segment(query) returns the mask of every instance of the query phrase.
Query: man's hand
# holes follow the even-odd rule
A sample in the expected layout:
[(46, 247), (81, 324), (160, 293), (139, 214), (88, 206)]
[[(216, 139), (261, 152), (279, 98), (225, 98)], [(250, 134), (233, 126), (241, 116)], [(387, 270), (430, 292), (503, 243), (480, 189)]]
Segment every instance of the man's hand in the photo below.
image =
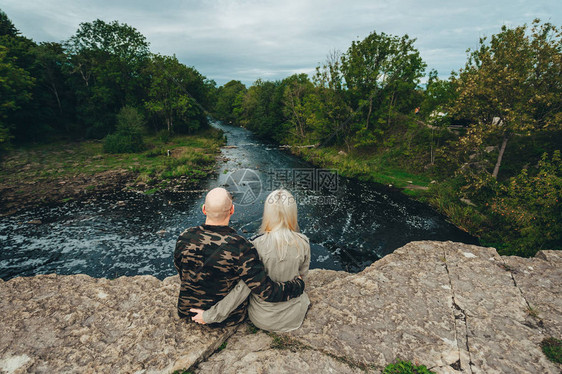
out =
[(202, 324), (206, 324), (204, 320), (203, 319), (203, 314), (204, 310), (200, 309), (191, 308), (189, 311), (197, 314), (194, 316), (190, 318), (197, 323)]

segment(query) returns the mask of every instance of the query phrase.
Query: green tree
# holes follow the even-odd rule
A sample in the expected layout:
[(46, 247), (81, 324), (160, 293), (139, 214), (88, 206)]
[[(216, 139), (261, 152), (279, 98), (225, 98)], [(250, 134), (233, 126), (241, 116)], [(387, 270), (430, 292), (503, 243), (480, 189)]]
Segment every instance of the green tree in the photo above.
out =
[(179, 62), (175, 56), (153, 55), (145, 71), (151, 80), (147, 99), (144, 105), (147, 111), (155, 117), (156, 128), (159, 129), (159, 123), (164, 123), (169, 133), (176, 132), (191, 132), (208, 125), (204, 108), (201, 103), (205, 103), (208, 98), (209, 85), (203, 76), (193, 68), (186, 66)]
[(135, 107), (124, 106), (116, 116), (117, 120), (116, 132), (107, 136), (104, 142), (104, 151), (108, 153), (134, 153), (139, 152), (145, 149), (144, 140), (143, 142), (142, 134), (144, 122), (144, 118)]
[(86, 129), (86, 136), (101, 137), (112, 130), (116, 113), (124, 106), (129, 105), (136, 106), (141, 104), (145, 97), (147, 82), (146, 78), (141, 74), (149, 56), (148, 43), (143, 35), (131, 26), (115, 21), (108, 23), (98, 19), (92, 22), (81, 23), (76, 33), (64, 45), (70, 61), (64, 66), (71, 78), (69, 83), (76, 95), (77, 118)]
[(74, 108), (75, 104), (74, 98), (74, 94), (68, 85), (67, 76), (65, 73), (64, 68), (67, 63), (67, 57), (64, 51), (64, 47), (60, 43), (48, 42), (42, 42), (34, 48), (35, 60), (34, 76), (36, 77), (36, 89), (34, 93), (34, 101), (37, 108), (34, 112), (36, 119), (44, 122), (50, 126), (54, 130), (71, 136), (75, 130)]
[(376, 141), (374, 134), (382, 132), (376, 125), (385, 125), (389, 127), (395, 112), (413, 111), (411, 99), (422, 76), (426, 66), (414, 45), (415, 39), (411, 39), (406, 35), (400, 37), (374, 32), (361, 41), (354, 41), (346, 53), (342, 56), (341, 69), (352, 107), (357, 107), (362, 113), (361, 118), (361, 127), (357, 134), (357, 140), (359, 144), (369, 144)]
[(479, 138), (476, 143), (485, 145), (498, 139), (501, 143), (492, 173), (493, 179), (497, 177), (508, 142), (516, 134), (526, 136), (538, 131), (558, 130), (562, 128), (562, 75), (559, 70), (562, 65), (562, 34), (560, 29), (548, 23), (540, 24), (540, 20), (535, 20), (529, 34), (526, 25), (513, 28), (503, 26), (500, 33), (492, 36), (489, 44), (486, 38), (481, 38), (479, 48), (470, 52), (468, 61), (464, 69), (452, 81), (455, 86), (458, 97), (451, 109), (452, 113), (472, 119), (473, 129), (470, 136)]
[(314, 117), (310, 110), (312, 106), (307, 104), (310, 95), (313, 91), (314, 87), (306, 74), (296, 74), (284, 80), (285, 88), (283, 96), (283, 109), (284, 117), (287, 118), (288, 130), (290, 138), (294, 138), (302, 141), (306, 139), (311, 127)]
[(523, 169), (517, 176), (511, 178), (504, 184), (500, 186), (500, 192), (492, 201), (490, 208), (495, 215), (496, 221), (504, 230), (492, 232), (496, 240), (501, 240), (511, 253), (522, 255), (533, 256), (539, 249), (562, 249), (562, 187), (562, 163), (559, 149), (550, 157), (544, 153), (536, 168)]
[[(19, 71), (14, 76), (4, 78), (13, 83), (7, 83), (8, 86), (19, 86), (20, 92), (4, 97), (6, 101), (11, 103), (3, 112), (5, 127), (9, 128), (10, 136), (16, 141), (22, 141), (40, 138), (39, 133), (46, 130), (41, 117), (41, 108), (35, 100), (39, 91), (36, 82), (37, 70), (34, 49), (36, 45), (32, 40), (21, 35), (17, 29), (9, 19), (6, 14), (0, 11), (0, 44), (4, 49), (4, 61)], [(23, 79), (28, 82), (22, 86)]]
[(341, 54), (337, 51), (332, 51), (328, 55), (324, 64), (316, 68), (316, 72), (313, 78), (315, 89), (314, 95), (309, 96), (307, 103), (310, 112), (314, 112), (314, 120), (309, 124), (313, 129), (313, 138), (318, 139), (322, 145), (326, 145), (332, 142), (339, 143), (346, 142), (349, 150), (351, 145), (350, 142), (353, 130), (352, 121), (354, 118), (353, 111), (348, 103), (343, 85), (343, 74), (341, 68)]
[(423, 93), (423, 100), (420, 106), (420, 111), (423, 118), (430, 121), (434, 125), (440, 125), (445, 120), (447, 124), (450, 120), (448, 114), (449, 108), (456, 99), (455, 89), (450, 80), (443, 80), (439, 79), (438, 74), (436, 70), (432, 70), (429, 74), (425, 90)]
[(9, 36), (14, 37), (19, 35), (20, 34), (16, 27), (15, 26), (9, 18), (6, 13), (1, 10), (0, 11), (0, 36)]
[(40, 68), (41, 76), (41, 83), (52, 95), (56, 104), (56, 109), (61, 116), (63, 112), (62, 102), (63, 100), (61, 90), (63, 90), (64, 82), (64, 77), (62, 71), (62, 67), (66, 61), (66, 56), (63, 47), (60, 43), (45, 42), (40, 44), (36, 47), (35, 52), (37, 58), (37, 62)]
[(261, 137), (280, 142), (285, 138), (285, 134), (283, 108), (283, 96), (285, 86), (279, 81), (274, 82), (258, 79), (248, 91), (245, 96), (242, 107), (242, 119), (241, 124)]
[(4, 150), (8, 147), (13, 136), (16, 124), (13, 121), (13, 113), (17, 111), (23, 105), (31, 100), (31, 90), (33, 87), (33, 79), (29, 73), (15, 64), (14, 59), (9, 57), (7, 48), (0, 44), (0, 150)]
[(215, 113), (219, 119), (227, 123), (239, 124), (241, 114), (241, 110), (243, 101), (243, 97), (247, 90), (244, 84), (239, 81), (233, 80), (227, 83), (218, 89), (217, 96), (217, 101), (215, 107)]

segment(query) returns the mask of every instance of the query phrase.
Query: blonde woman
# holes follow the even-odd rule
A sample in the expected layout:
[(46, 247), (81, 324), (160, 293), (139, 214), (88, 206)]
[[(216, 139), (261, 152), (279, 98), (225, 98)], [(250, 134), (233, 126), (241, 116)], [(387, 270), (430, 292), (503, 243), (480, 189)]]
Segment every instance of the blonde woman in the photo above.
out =
[[(308, 272), (310, 261), (310, 248), (308, 238), (300, 232), (297, 220), (297, 207), (295, 199), (287, 190), (281, 189), (271, 192), (265, 201), (262, 225), (259, 230), (259, 235), (251, 240), (264, 264), (269, 277), (274, 281), (281, 282), (291, 280), (298, 276), (304, 277)], [(252, 293), (250, 299), (248, 310), (248, 316), (255, 326), (264, 330), (282, 332), (290, 331), (300, 327), (310, 303), (307, 293), (288, 301), (273, 303), (264, 301)], [(209, 309), (205, 311), (192, 309), (197, 315), (191, 318), (196, 322), (205, 324), (212, 323), (220, 323), (245, 300), (251, 292), (244, 282), (240, 281), (230, 293)]]

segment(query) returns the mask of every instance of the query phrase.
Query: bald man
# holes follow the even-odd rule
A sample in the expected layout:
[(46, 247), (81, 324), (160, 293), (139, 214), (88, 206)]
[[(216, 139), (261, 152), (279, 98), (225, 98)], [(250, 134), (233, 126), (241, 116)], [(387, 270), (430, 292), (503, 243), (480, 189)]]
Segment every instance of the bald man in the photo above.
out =
[[(207, 194), (202, 210), (206, 217), (205, 224), (185, 230), (178, 238), (174, 254), (174, 264), (180, 276), (181, 284), (178, 302), (178, 315), (188, 320), (197, 314), (189, 310), (194, 308), (206, 310), (225, 297), (241, 279), (258, 296), (266, 301), (273, 302), (285, 301), (301, 295), (304, 289), (304, 282), (299, 278), (286, 282), (274, 282), (266, 274), (265, 268), (252, 244), (229, 227), (230, 218), (234, 212), (231, 194), (223, 188), (214, 188)], [(238, 324), (245, 319), (248, 303), (247, 299), (220, 324), (212, 324), (208, 326), (228, 326)]]

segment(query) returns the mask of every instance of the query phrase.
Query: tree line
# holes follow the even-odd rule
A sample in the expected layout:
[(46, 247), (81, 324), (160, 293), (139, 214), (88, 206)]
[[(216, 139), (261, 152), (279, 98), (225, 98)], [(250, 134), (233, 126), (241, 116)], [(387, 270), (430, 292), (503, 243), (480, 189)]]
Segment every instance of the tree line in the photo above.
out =
[(116, 132), (124, 137), (138, 138), (140, 131), (164, 131), (170, 133), (189, 133), (209, 125), (204, 107), (213, 107), (216, 84), (199, 73), (195, 68), (184, 65), (174, 56), (167, 56), (151, 53), (146, 38), (132, 26), (114, 21), (108, 23), (98, 19), (92, 22), (81, 23), (76, 33), (64, 42), (47, 42), (37, 43), (21, 34), (5, 13), (0, 10), (0, 153), (15, 145), (31, 141), (42, 141), (63, 136), (76, 139), (92, 138), (100, 139)]
[(451, 218), (456, 224), (481, 237), (484, 244), (494, 245), (505, 253), (532, 254), (541, 248), (562, 249), (562, 166), (560, 162), (560, 146), (562, 142), (562, 30), (552, 24), (534, 20), (530, 26), (502, 27), (499, 33), (480, 40), (478, 48), (469, 51), (466, 64), (447, 79), (440, 79), (436, 70), (429, 71), (425, 85), (420, 83), (425, 74), (426, 65), (415, 46), (415, 38), (373, 32), (362, 40), (353, 42), (346, 52), (331, 52), (312, 76), (297, 74), (278, 81), (257, 81), (248, 88), (239, 81), (231, 81), (217, 90), (216, 116), (226, 122), (245, 127), (274, 142), (292, 145), (317, 145), (317, 155), (324, 150), (334, 149), (364, 161), (372, 160), (436, 180), (426, 199)]

